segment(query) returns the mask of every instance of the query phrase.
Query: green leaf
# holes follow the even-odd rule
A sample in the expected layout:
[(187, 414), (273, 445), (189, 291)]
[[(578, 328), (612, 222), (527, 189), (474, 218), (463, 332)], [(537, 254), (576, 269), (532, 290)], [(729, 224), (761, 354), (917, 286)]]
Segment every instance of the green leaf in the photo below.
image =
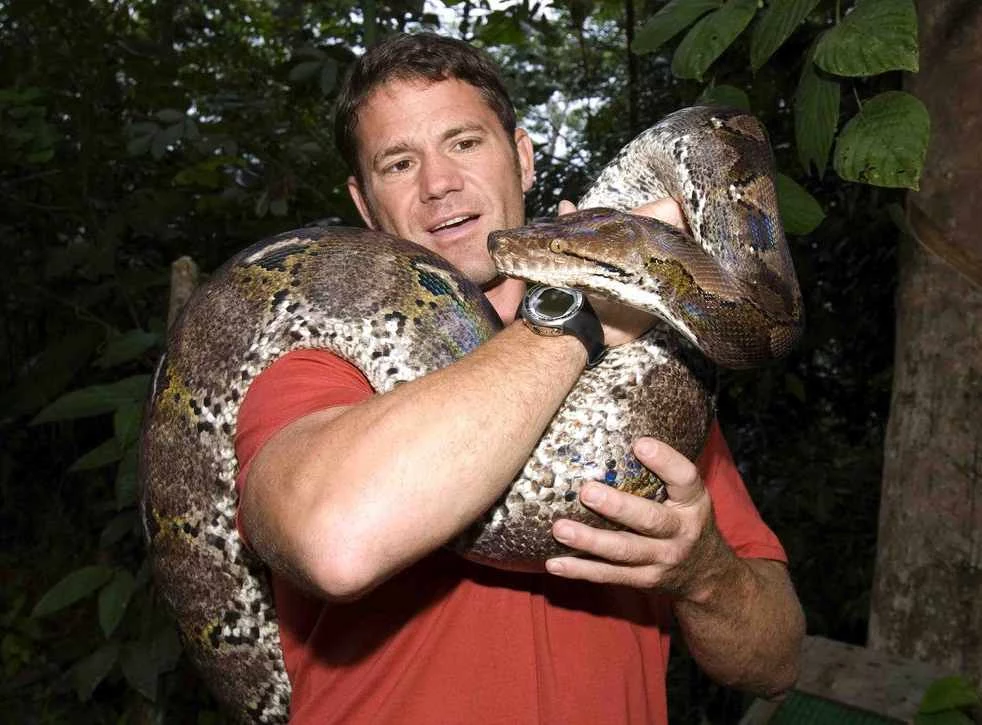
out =
[(806, 60), (800, 78), (794, 101), (795, 136), (799, 160), (807, 173), (811, 173), (813, 165), (819, 176), (823, 176), (826, 167), (838, 124), (840, 100), (840, 90), (839, 83), (816, 67), (809, 56)]
[(0, 408), (4, 418), (17, 416), (36, 411), (66, 388), (76, 373), (86, 365), (90, 356), (103, 337), (103, 332), (96, 325), (80, 324), (74, 331), (57, 337), (24, 367), (9, 389), (0, 396)]
[(771, 56), (794, 31), (821, 0), (771, 0), (754, 29), (751, 37), (750, 50), (751, 67), (755, 71), (762, 67)]
[(939, 679), (931, 683), (924, 694), (918, 709), (919, 713), (928, 714), (943, 711), (976, 706), (982, 704), (979, 693), (969, 681), (960, 676), (952, 676)]
[(169, 147), (184, 137), (185, 129), (185, 124), (181, 121), (165, 128), (156, 134), (151, 145), (151, 155), (156, 159), (161, 159)]
[(105, 636), (110, 637), (121, 621), (127, 606), (135, 588), (135, 579), (126, 569), (118, 569), (111, 580), (100, 591), (98, 601), (98, 615), (100, 625)]
[(976, 725), (976, 721), (961, 711), (955, 710), (947, 710), (939, 712), (926, 714), (921, 713), (916, 714), (913, 721), (914, 725)]
[(288, 80), (292, 83), (298, 84), (306, 81), (313, 77), (322, 67), (324, 61), (318, 60), (300, 62), (291, 69), (288, 76)]
[(141, 642), (126, 644), (122, 650), (120, 658), (121, 669), (125, 678), (132, 688), (151, 701), (155, 701), (157, 694), (158, 671), (152, 652)]
[(134, 329), (110, 339), (102, 355), (95, 363), (99, 368), (107, 368), (136, 359), (145, 352), (160, 342), (159, 334), (138, 329)]
[(278, 198), (271, 201), (269, 205), (269, 211), (272, 215), (280, 217), (285, 216), (288, 212), (288, 204), (286, 198)]
[(699, 102), (711, 105), (716, 105), (734, 107), (749, 111), (750, 109), (750, 102), (747, 93), (743, 90), (734, 86), (724, 84), (708, 86), (702, 93), (699, 98)]
[(201, 134), (196, 122), (191, 118), (189, 117), (184, 120), (183, 137), (191, 141), (196, 141), (201, 139)]
[(96, 687), (109, 673), (116, 663), (119, 656), (119, 645), (115, 642), (109, 642), (98, 650), (75, 664), (72, 670), (72, 677), (77, 694), (80, 700), (87, 701)]
[(486, 16), (485, 22), (478, 31), (477, 36), (485, 43), (489, 45), (520, 45), (524, 39), (524, 33), (517, 16), (504, 10), (496, 10)]
[(136, 504), (138, 496), (138, 483), (137, 479), (138, 461), (138, 446), (131, 446), (124, 453), (118, 468), (115, 484), (116, 508), (120, 510)]
[(35, 606), (31, 616), (37, 618), (56, 612), (90, 595), (108, 581), (113, 572), (112, 568), (104, 565), (94, 565), (81, 568), (67, 575), (50, 589)]
[(176, 666), (183, 650), (176, 628), (171, 625), (167, 625), (156, 633), (151, 644), (151, 650), (159, 673), (165, 673), (173, 670)]
[(724, 0), (672, 0), (650, 18), (636, 34), (632, 44), (632, 52), (639, 54), (652, 53), (677, 34), (694, 23), (707, 12), (720, 8)]
[(700, 79), (709, 66), (726, 50), (747, 26), (757, 11), (757, 0), (728, 0), (724, 6), (701, 19), (686, 35), (677, 48), (672, 60), (672, 71), (678, 78)]
[(121, 653), (120, 662), (124, 676), (133, 688), (152, 701), (156, 698), (159, 675), (170, 671), (175, 667), (181, 652), (180, 641), (173, 627), (169, 626), (157, 632), (152, 639), (127, 644)]
[(329, 58), (324, 62), (320, 77), (320, 90), (323, 95), (328, 95), (334, 88), (336, 84), (338, 73), (338, 64), (334, 59)]
[(804, 382), (799, 376), (793, 373), (785, 373), (785, 390), (802, 403), (805, 403), (807, 397)]
[(819, 203), (806, 190), (790, 177), (779, 173), (776, 178), (776, 187), (781, 217), (786, 233), (797, 235), (810, 233), (821, 223), (825, 216)]
[(120, 450), (125, 450), (133, 444), (139, 437), (143, 406), (142, 402), (122, 405), (114, 412), (114, 435)]
[(70, 420), (97, 415), (115, 410), (122, 405), (141, 401), (146, 397), (151, 375), (137, 375), (106, 385), (96, 385), (70, 392), (62, 396), (46, 407), (31, 421), (32, 425), (48, 422)]
[(122, 449), (115, 437), (105, 441), (76, 460), (68, 469), (71, 472), (76, 472), (100, 468), (116, 462), (122, 457)]
[(137, 136), (130, 139), (127, 144), (127, 153), (131, 156), (139, 156), (145, 154), (150, 150), (154, 135), (150, 134), (147, 135)]
[(815, 63), (827, 72), (844, 76), (867, 76), (894, 70), (905, 70), (916, 72), (918, 68), (917, 18), (913, 0), (859, 0), (854, 10), (843, 18), (839, 24), (822, 35), (816, 47)]
[(135, 530), (139, 520), (138, 514), (134, 511), (126, 511), (116, 515), (105, 527), (101, 533), (99, 545), (103, 548), (108, 548), (120, 540), (129, 533)]
[(891, 91), (879, 95), (864, 103), (860, 112), (849, 121), (842, 131), (837, 142), (834, 157), (834, 168), (843, 179), (879, 186), (918, 189), (930, 132), (930, 121), (928, 113), (922, 102), (910, 94), (899, 91)]
[(155, 115), (157, 119), (163, 123), (168, 124), (176, 124), (183, 121), (185, 117), (185, 113), (179, 110), (171, 108), (159, 110)]

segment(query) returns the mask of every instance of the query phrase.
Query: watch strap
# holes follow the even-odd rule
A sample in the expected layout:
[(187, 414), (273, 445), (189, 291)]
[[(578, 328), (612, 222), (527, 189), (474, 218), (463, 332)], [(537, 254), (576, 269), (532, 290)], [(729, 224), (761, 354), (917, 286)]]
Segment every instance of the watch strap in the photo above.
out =
[(570, 334), (575, 336), (583, 343), (586, 348), (588, 356), (586, 367), (591, 368), (600, 363), (605, 356), (608, 349), (604, 342), (604, 335), (602, 325), (597, 315), (586, 296), (584, 295), (581, 308), (576, 315), (565, 322), (564, 327)]

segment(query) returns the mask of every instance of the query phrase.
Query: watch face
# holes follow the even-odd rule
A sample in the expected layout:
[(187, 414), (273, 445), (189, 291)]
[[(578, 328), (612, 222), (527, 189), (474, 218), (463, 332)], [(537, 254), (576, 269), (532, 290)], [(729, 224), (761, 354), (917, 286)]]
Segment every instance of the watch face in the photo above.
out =
[(555, 320), (566, 317), (579, 309), (582, 295), (579, 291), (555, 287), (543, 287), (533, 292), (529, 301), (529, 305), (536, 315), (544, 320)]

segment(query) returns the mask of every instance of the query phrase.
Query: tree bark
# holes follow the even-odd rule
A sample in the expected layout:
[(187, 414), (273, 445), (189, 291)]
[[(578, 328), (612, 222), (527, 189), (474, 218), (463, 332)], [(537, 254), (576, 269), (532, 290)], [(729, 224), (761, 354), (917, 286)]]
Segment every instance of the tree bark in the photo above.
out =
[(906, 238), (901, 241), (894, 382), (886, 440), (877, 558), (871, 606), (869, 646), (893, 654), (935, 662), (982, 684), (982, 272), (982, 38), (982, 8), (976, 0), (921, 0), (918, 11), (921, 52), (920, 72), (909, 79), (908, 88), (925, 103), (932, 119), (932, 136), (920, 191), (907, 196), (908, 218), (917, 241)]

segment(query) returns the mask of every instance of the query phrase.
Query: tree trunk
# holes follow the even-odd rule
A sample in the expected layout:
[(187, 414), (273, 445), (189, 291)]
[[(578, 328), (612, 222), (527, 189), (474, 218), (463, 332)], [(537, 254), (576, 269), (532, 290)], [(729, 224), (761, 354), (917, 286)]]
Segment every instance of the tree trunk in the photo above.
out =
[(871, 606), (869, 645), (885, 652), (934, 662), (982, 683), (982, 270), (982, 16), (979, 0), (922, 0), (918, 7), (921, 47), (921, 71), (911, 78), (907, 87), (925, 103), (932, 119), (932, 136), (920, 192), (909, 194), (907, 214), (917, 241), (906, 238), (901, 242), (894, 383), (890, 415), (886, 436), (883, 486), (876, 569)]

